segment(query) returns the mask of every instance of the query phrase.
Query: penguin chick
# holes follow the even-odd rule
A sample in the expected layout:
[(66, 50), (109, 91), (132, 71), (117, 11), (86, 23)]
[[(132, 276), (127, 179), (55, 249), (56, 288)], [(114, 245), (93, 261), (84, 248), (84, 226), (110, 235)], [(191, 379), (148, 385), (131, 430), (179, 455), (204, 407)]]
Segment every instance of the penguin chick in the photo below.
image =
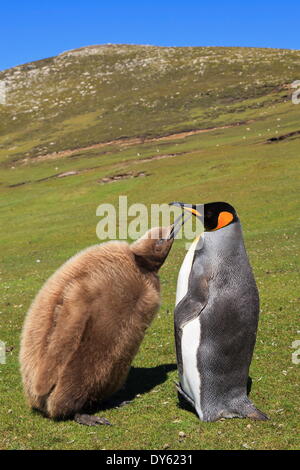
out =
[(130, 245), (125, 242), (109, 242), (90, 247), (71, 258), (48, 279), (34, 300), (28, 312), (22, 332), (20, 358), (22, 380), (27, 401), (32, 408), (40, 410), (49, 418), (58, 419), (74, 418), (79, 423), (89, 425), (110, 424), (106, 419), (80, 413), (84, 408), (109, 397), (121, 388), (127, 377), (131, 363), (138, 350), (145, 333), (160, 305), (160, 287), (158, 271), (166, 259), (173, 242), (172, 227), (150, 229), (142, 238)]

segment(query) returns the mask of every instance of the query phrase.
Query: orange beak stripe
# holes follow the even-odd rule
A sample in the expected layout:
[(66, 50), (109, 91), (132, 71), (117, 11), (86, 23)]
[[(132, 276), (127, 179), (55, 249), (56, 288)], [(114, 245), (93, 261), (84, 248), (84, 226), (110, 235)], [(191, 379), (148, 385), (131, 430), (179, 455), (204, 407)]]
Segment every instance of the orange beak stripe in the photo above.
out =
[(193, 214), (201, 217), (201, 214), (196, 210), (192, 208), (186, 207), (183, 208), (188, 211), (189, 211)]
[(222, 213), (221, 211), (218, 217), (218, 224), (217, 226), (213, 231), (220, 229), (223, 227), (227, 226), (233, 220), (233, 216), (230, 212), (224, 211)]

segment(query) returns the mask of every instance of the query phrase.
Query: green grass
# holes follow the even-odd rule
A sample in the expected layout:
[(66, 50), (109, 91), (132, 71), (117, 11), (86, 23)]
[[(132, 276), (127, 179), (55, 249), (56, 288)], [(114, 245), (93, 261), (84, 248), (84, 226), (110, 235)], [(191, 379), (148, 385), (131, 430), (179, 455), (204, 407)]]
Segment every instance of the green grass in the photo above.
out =
[[(282, 90), (260, 98), (248, 97), (230, 104), (230, 117), (219, 108), (209, 122), (214, 125), (253, 119), (252, 123), (178, 139), (152, 142), (126, 147), (115, 144), (105, 148), (80, 151), (70, 157), (35, 162), (33, 145), (27, 163), (12, 162), (16, 158), (23, 160), (23, 152), (14, 151), (7, 157), (7, 146), (1, 150), (0, 183), (1, 262), (0, 337), (12, 351), (7, 353), (7, 363), (0, 366), (0, 449), (299, 449), (299, 366), (292, 363), (292, 342), (299, 338), (299, 296), (297, 289), (299, 270), (297, 259), (299, 244), (299, 221), (297, 217), (299, 194), (299, 164), (300, 138), (293, 138), (267, 145), (266, 139), (299, 129), (300, 107), (281, 97)], [(260, 292), (261, 312), (257, 342), (250, 373), (253, 381), (251, 397), (257, 406), (269, 415), (271, 421), (229, 420), (212, 423), (202, 423), (189, 411), (179, 408), (174, 383), (177, 377), (173, 332), (173, 313), (177, 274), (185, 253), (183, 241), (177, 241), (161, 271), (162, 305), (159, 313), (148, 331), (134, 362), (123, 396), (135, 399), (125, 408), (105, 410), (101, 413), (115, 425), (111, 427), (87, 428), (70, 421), (53, 422), (30, 410), (24, 401), (18, 365), (19, 338), (26, 311), (43, 282), (67, 259), (82, 248), (96, 243), (97, 206), (107, 201), (116, 205), (119, 195), (128, 195), (129, 203), (141, 202), (147, 205), (178, 200), (196, 203), (223, 200), (232, 203), (239, 213), (243, 226), (246, 244)], [(261, 62), (260, 75), (280, 73), (280, 61), (296, 52), (245, 50), (241, 50), (244, 60), (249, 54)], [(171, 100), (166, 98), (171, 117), (161, 124), (166, 117), (163, 111), (158, 113), (155, 134), (163, 134), (166, 129), (174, 132), (188, 127), (189, 116), (172, 108)], [(78, 141), (83, 147), (87, 142), (81, 130), (94, 120), (93, 110), (86, 105), (83, 122), (76, 113), (61, 118), (62, 125), (78, 135)], [(144, 171), (150, 176), (101, 185), (97, 180), (125, 171)], [(144, 124), (136, 114), (134, 126), (129, 124), (127, 136), (134, 136)], [(225, 63), (224, 68), (225, 75), (209, 87), (233, 84)], [(198, 51), (179, 49), (174, 52), (185, 66), (189, 55)], [(79, 171), (77, 176), (40, 180), (71, 169)], [(111, 139), (118, 136), (99, 125), (99, 141)], [(143, 158), (176, 152), (177, 157), (141, 162)], [(150, 73), (148, 80), (153, 83), (153, 93), (160, 93), (161, 82)], [(19, 144), (24, 148), (36, 140), (29, 130), (23, 143), (21, 136)], [(195, 115), (202, 112), (198, 127), (207, 127), (205, 119), (201, 120), (206, 111), (193, 105)], [(213, 50), (226, 57), (239, 50)], [(17, 129), (11, 136), (11, 145), (21, 131)], [(261, 54), (273, 64), (271, 72)], [(146, 118), (144, 134), (151, 133)], [(115, 63), (108, 53), (102, 60)], [(37, 140), (41, 142), (46, 134), (38, 133)], [(178, 437), (181, 430), (186, 434), (185, 438)], [(75, 148), (66, 140), (66, 148)], [(117, 98), (122, 105), (122, 92)], [(44, 66), (43, 60), (34, 67)], [(28, 181), (20, 186), (8, 186)]]

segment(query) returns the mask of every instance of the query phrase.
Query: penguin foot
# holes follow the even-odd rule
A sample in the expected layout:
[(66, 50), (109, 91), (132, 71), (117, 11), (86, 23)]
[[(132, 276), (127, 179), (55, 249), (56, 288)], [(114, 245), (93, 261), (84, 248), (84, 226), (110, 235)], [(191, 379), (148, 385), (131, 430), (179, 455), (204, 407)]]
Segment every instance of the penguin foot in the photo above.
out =
[(264, 421), (269, 420), (268, 416), (255, 407), (251, 400), (250, 401), (247, 397), (246, 407), (245, 405), (244, 411), (244, 415), (247, 419), (248, 418), (255, 420), (259, 420)]
[(262, 412), (253, 405), (250, 400), (246, 400), (248, 401), (246, 403), (242, 403), (239, 407), (234, 407), (222, 411), (219, 415), (217, 419), (224, 418), (248, 418), (254, 420), (259, 420), (264, 421), (269, 420), (268, 416)]
[(117, 409), (127, 405), (131, 403), (134, 400), (127, 400), (113, 399), (109, 399), (104, 402), (104, 406), (111, 408), (115, 408)]
[(125, 400), (117, 403), (116, 404), (115, 408), (120, 408), (125, 406), (131, 403), (133, 401), (131, 400)]
[(88, 426), (107, 425), (111, 425), (111, 423), (105, 418), (92, 415), (84, 414), (79, 414), (77, 413), (74, 417), (75, 422), (79, 423), (80, 424)]
[(262, 412), (258, 409), (254, 407), (252, 411), (248, 413), (247, 417), (254, 420), (258, 420), (265, 421), (269, 420), (269, 418), (266, 414)]

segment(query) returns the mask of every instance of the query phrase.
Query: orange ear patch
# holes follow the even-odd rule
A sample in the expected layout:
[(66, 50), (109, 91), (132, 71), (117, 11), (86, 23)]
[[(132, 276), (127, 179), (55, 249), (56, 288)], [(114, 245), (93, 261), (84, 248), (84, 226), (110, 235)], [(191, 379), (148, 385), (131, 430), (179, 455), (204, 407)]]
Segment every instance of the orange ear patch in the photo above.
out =
[(230, 212), (224, 211), (222, 213), (221, 211), (218, 217), (218, 223), (217, 227), (213, 230), (217, 230), (228, 225), (233, 220), (233, 216)]

